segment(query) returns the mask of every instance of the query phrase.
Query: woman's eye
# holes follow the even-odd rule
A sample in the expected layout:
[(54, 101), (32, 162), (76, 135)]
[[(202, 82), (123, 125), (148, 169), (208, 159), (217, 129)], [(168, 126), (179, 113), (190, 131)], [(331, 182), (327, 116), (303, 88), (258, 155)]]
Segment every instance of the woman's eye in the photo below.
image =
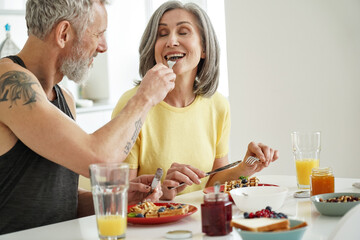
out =
[(189, 34), (189, 30), (185, 28), (181, 28), (179, 31), (179, 35), (185, 35)]
[(169, 34), (168, 33), (168, 32), (163, 30), (161, 31), (159, 31), (158, 35), (159, 37), (163, 37)]

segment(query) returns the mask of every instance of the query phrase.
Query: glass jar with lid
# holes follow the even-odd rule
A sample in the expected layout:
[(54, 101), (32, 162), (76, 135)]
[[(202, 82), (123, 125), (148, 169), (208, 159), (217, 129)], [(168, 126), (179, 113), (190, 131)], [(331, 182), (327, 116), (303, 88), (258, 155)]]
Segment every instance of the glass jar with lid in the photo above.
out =
[(310, 178), (311, 182), (311, 196), (320, 194), (329, 193), (333, 193), (334, 191), (335, 180), (333, 172), (331, 167), (327, 167), (323, 168), (314, 168), (312, 169), (312, 173)]
[(226, 235), (232, 231), (230, 224), (232, 217), (232, 204), (229, 200), (227, 193), (210, 193), (205, 195), (204, 196), (204, 202), (201, 207), (202, 230), (206, 235), (213, 236), (219, 236)]

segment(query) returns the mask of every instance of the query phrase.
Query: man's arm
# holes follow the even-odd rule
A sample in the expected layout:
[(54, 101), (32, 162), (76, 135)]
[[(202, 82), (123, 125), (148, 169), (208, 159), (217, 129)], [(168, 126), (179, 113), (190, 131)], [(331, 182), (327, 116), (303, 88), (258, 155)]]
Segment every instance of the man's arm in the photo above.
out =
[(77, 216), (78, 218), (87, 216), (96, 214), (95, 213), (94, 211), (94, 207), (92, 193), (89, 191), (79, 188), (78, 193), (78, 201)]
[(89, 177), (88, 166), (92, 163), (123, 161), (134, 143), (147, 114), (150, 108), (162, 100), (174, 87), (175, 75), (172, 70), (161, 64), (157, 65), (146, 74), (136, 94), (127, 104), (118, 116), (101, 128), (92, 134), (88, 134), (84, 131), (73, 121), (48, 101), (39, 81), (31, 72), (14, 64), (2, 64), (0, 71), (0, 123), (10, 130), (8, 134), (0, 132), (1, 137), (0, 143), (8, 141), (6, 136), (13, 134), (31, 149), (46, 158), (70, 169), (84, 176)]

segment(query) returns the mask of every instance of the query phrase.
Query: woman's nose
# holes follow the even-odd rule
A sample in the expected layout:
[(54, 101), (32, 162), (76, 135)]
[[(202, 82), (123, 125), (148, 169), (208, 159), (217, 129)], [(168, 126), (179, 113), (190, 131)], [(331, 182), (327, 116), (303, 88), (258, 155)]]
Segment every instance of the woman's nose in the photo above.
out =
[(169, 47), (178, 46), (179, 44), (178, 39), (176, 35), (177, 34), (170, 33), (172, 34), (167, 35), (169, 36), (167, 40), (167, 45), (165, 46)]

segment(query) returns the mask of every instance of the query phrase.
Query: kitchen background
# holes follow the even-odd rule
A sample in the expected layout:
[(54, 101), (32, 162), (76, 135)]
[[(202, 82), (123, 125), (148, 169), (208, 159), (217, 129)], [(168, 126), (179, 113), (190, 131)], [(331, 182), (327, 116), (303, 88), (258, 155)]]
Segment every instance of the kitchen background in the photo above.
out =
[[(259, 174), (296, 174), (291, 147), (290, 132), (297, 130), (322, 132), (321, 166), (332, 166), (337, 177), (360, 177), (360, 104), (360, 0), (200, 0), (194, 1), (206, 9), (213, 23), (221, 45), (221, 75), (219, 91), (229, 99), (232, 113), (232, 129), (230, 139), (230, 160), (234, 161), (242, 158), (250, 141), (262, 142), (280, 150), (280, 159)], [(138, 70), (138, 47), (142, 33), (150, 15), (164, 0), (134, 0), (128, 1), (112, 0), (108, 8), (109, 19), (107, 32), (108, 52), (97, 56), (89, 81), (85, 86), (80, 88), (66, 80), (63, 84), (71, 90), (77, 98), (90, 99), (94, 103), (92, 107), (77, 108), (78, 124), (88, 132), (92, 132), (109, 120), (112, 109), (123, 92), (132, 88), (134, 79), (139, 79)], [(25, 0), (0, 0), (0, 43), (5, 37), (5, 23), (11, 24), (11, 35), (14, 42), (21, 48), (27, 39), (24, 15)]]

